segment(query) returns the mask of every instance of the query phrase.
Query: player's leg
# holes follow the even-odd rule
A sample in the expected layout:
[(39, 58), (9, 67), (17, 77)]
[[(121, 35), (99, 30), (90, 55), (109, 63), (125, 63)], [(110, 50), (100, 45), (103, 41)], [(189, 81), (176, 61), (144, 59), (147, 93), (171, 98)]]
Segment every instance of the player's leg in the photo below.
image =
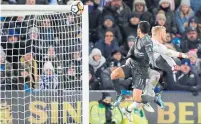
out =
[(130, 121), (132, 121), (132, 118), (131, 113), (134, 108), (138, 108), (141, 104), (142, 103), (146, 104), (147, 103), (154, 100), (153, 97), (151, 97), (147, 95), (142, 95), (144, 87), (145, 87), (146, 83), (146, 79), (148, 76), (148, 74), (146, 74), (148, 70), (146, 69), (141, 69), (143, 68), (136, 69), (135, 67), (133, 74), (133, 100), (134, 102), (125, 109), (124, 114), (127, 116)]
[(114, 88), (117, 93), (117, 98), (113, 106), (113, 108), (119, 105), (122, 99), (123, 99), (123, 95), (121, 93), (121, 85), (119, 81), (119, 78), (128, 78), (130, 75), (130, 67), (127, 65), (123, 65), (125, 66), (119, 67), (112, 72), (111, 75), (111, 79), (113, 83)]
[(164, 106), (165, 106), (161, 96), (162, 91), (162, 87), (161, 89), (160, 84), (157, 84), (154, 90), (156, 95), (155, 96), (154, 102), (160, 106), (162, 110), (163, 108), (164, 110)]
[[(148, 96), (154, 97), (154, 102), (156, 102), (160, 107), (161, 105), (162, 110), (164, 108), (164, 104), (160, 96), (160, 93), (159, 92), (155, 92), (155, 86), (157, 85), (160, 78), (160, 74), (159, 72), (155, 70), (149, 69), (149, 78), (150, 78), (146, 83), (146, 87), (145, 85), (144, 93), (142, 94), (150, 95)], [(145, 104), (143, 105), (144, 109), (150, 112), (154, 112), (154, 110), (148, 102), (147, 104)]]
[[(156, 66), (157, 64), (158, 68), (167, 73), (170, 74), (172, 73), (172, 68), (171, 67), (167, 62), (162, 56), (159, 56), (156, 61)], [(158, 88), (159, 84), (158, 83), (158, 87), (156, 84), (155, 89), (155, 91), (154, 89), (156, 96), (155, 97), (155, 101), (154, 102), (159, 105), (163, 110), (164, 108), (164, 102), (163, 102), (161, 97), (162, 89), (163, 88)], [(174, 78), (172, 77), (174, 76), (170, 77), (170, 78)]]
[(112, 71), (111, 75), (111, 79), (113, 83), (113, 86), (118, 95), (121, 93), (120, 85), (119, 82), (119, 78), (125, 78), (125, 74), (123, 68), (121, 67), (120, 67), (116, 68), (116, 69)]
[(155, 97), (155, 94), (154, 89), (158, 82), (160, 78), (160, 73), (152, 69), (150, 69), (148, 70), (149, 76), (149, 78), (147, 82), (146, 83), (146, 84), (143, 94), (145, 94)]
[[(134, 108), (138, 108), (139, 107), (141, 102), (142, 102), (142, 97), (141, 99), (142, 93), (142, 88), (143, 90), (142, 86), (144, 86), (141, 84), (145, 83), (143, 81), (143, 79), (139, 78), (139, 75), (138, 78), (135, 74), (136, 77), (134, 77), (133, 82), (133, 83), (135, 87), (133, 90), (133, 97), (132, 95), (133, 99), (133, 103), (128, 106), (124, 111), (123, 109), (123, 113), (128, 119), (128, 120), (132, 122), (133, 120), (132, 116), (131, 114)], [(136, 84), (135, 81), (138, 81)]]

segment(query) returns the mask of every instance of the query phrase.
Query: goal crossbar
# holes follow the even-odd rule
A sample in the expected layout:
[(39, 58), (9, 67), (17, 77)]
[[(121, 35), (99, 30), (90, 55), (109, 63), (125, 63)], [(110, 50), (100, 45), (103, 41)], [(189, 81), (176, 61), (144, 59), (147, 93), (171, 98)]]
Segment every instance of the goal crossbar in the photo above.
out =
[(10, 15), (9, 16), (30, 15), (41, 15), (45, 13), (58, 12), (70, 12), (71, 6), (69, 5), (1, 5), (0, 9), (1, 11), (0, 15), (2, 16), (6, 16)]

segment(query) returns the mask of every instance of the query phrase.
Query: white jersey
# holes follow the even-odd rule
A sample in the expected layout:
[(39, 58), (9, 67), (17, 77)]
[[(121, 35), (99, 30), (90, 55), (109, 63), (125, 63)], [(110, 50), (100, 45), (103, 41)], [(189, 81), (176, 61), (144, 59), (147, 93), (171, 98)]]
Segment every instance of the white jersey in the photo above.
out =
[(173, 70), (175, 65), (176, 65), (175, 61), (170, 57), (177, 57), (179, 56), (179, 52), (174, 51), (169, 49), (164, 45), (158, 42), (159, 41), (154, 41), (152, 38), (153, 44), (154, 58), (156, 62), (156, 59), (160, 56), (164, 57), (162, 58), (165, 59), (169, 66), (172, 67)]

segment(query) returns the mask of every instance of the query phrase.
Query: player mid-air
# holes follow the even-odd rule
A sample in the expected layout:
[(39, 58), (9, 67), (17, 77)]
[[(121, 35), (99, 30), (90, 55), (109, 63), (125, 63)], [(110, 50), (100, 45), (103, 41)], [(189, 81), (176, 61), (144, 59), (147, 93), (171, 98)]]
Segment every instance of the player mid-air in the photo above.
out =
[[(152, 28), (152, 35), (154, 58), (155, 64), (156, 62), (155, 68), (159, 69), (163, 71), (170, 72), (175, 71), (179, 69), (175, 62), (171, 57), (188, 58), (188, 56), (183, 53), (180, 53), (166, 48), (166, 46), (162, 44), (165, 43), (166, 39), (166, 31), (165, 27), (159, 26), (155, 26), (157, 27)], [(145, 89), (144, 89), (142, 97), (146, 99), (145, 104), (146, 105), (150, 105), (146, 103), (146, 102), (151, 100), (150, 98), (154, 98), (152, 100), (157, 103), (163, 110), (164, 106), (162, 99), (161, 101), (160, 93), (157, 92), (156, 97), (155, 95), (154, 88), (156, 85), (160, 77), (160, 73), (152, 69), (149, 69), (149, 76), (150, 78), (148, 82), (146, 82)], [(117, 92), (119, 96), (114, 106), (117, 106), (117, 102), (118, 104), (121, 100), (123, 96), (121, 96), (119, 92)], [(113, 81), (114, 83), (115, 90), (119, 91), (122, 89), (118, 89), (117, 81), (118, 81), (117, 79)], [(131, 60), (129, 59), (127, 62), (126, 66), (131, 66), (132, 68), (132, 64), (130, 64)], [(152, 111), (152, 107), (150, 106), (148, 106), (150, 111)], [(132, 104), (131, 106), (130, 108), (132, 108)], [(137, 45), (137, 44), (138, 43), (134, 44)], [(134, 93), (133, 96), (135, 96)], [(137, 106), (137, 104), (134, 105)], [(129, 54), (131, 51), (130, 49), (130, 51)], [(146, 97), (149, 96), (151, 97)], [(124, 77), (126, 77), (125, 75)], [(129, 107), (127, 108), (129, 109)], [(124, 75), (124, 72), (123, 73)]]
[[(156, 62), (156, 66), (154, 71), (154, 69), (149, 69), (149, 76), (150, 76), (149, 80), (146, 85), (144, 92), (144, 94), (150, 95), (151, 96), (155, 96), (155, 93), (153, 89), (154, 89), (157, 84), (160, 77), (160, 73), (156, 71), (157, 70), (161, 70), (161, 71), (174, 75), (171, 77), (174, 77), (175, 72), (181, 69), (179, 67), (173, 59), (172, 57), (183, 58), (188, 58), (188, 56), (186, 54), (175, 51), (167, 48), (164, 44), (165, 42), (166, 44), (166, 28), (162, 26), (156, 26), (152, 28), (152, 37), (154, 56), (154, 61)], [(164, 105), (162, 101), (159, 100), (157, 100), (161, 102), (157, 104), (160, 106), (161, 106), (162, 109), (164, 109)], [(156, 95), (160, 95), (160, 93), (156, 91)]]
[[(111, 75), (111, 79), (113, 82), (115, 90), (120, 91), (120, 86), (119, 88), (118, 82), (119, 78), (124, 78), (126, 79), (132, 77), (133, 98), (134, 102), (123, 111), (123, 112), (127, 117), (131, 122), (132, 120), (131, 113), (133, 109), (139, 106), (140, 106), (140, 102), (145, 104), (149, 102), (154, 101), (154, 98), (150, 96), (146, 95), (142, 95), (144, 89), (146, 84), (146, 80), (147, 80), (149, 76), (148, 73), (148, 69), (150, 65), (151, 64), (154, 68), (155, 66), (153, 50), (153, 44), (149, 35), (148, 34), (150, 30), (150, 24), (146, 21), (141, 21), (138, 25), (137, 33), (138, 35), (137, 41), (135, 43), (131, 48), (128, 53), (128, 57), (129, 57), (125, 65), (119, 67), (113, 71)], [(116, 100), (121, 99), (121, 95), (120, 97)]]

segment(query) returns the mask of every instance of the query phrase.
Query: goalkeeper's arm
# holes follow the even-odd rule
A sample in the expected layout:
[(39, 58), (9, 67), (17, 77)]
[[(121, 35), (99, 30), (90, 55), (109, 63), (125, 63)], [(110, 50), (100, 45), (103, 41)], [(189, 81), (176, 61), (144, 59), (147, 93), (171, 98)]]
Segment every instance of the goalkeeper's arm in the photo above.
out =
[(164, 47), (160, 46), (163, 45), (162, 43), (159, 47), (159, 45), (154, 45), (153, 50), (155, 50), (153, 51), (162, 55), (166, 55), (170, 57), (186, 58), (188, 58), (188, 56), (186, 54), (179, 52), (169, 49), (166, 48), (168, 47), (162, 46)]
[[(178, 52), (168, 49), (162, 44), (158, 45), (154, 44), (153, 49), (153, 50), (155, 53), (159, 53), (166, 61), (171, 68), (171, 69), (173, 72), (181, 70), (180, 69), (180, 68), (171, 57), (179, 57), (179, 53), (180, 54), (182, 53)], [(186, 55), (184, 54), (183, 56), (185, 57)]]

